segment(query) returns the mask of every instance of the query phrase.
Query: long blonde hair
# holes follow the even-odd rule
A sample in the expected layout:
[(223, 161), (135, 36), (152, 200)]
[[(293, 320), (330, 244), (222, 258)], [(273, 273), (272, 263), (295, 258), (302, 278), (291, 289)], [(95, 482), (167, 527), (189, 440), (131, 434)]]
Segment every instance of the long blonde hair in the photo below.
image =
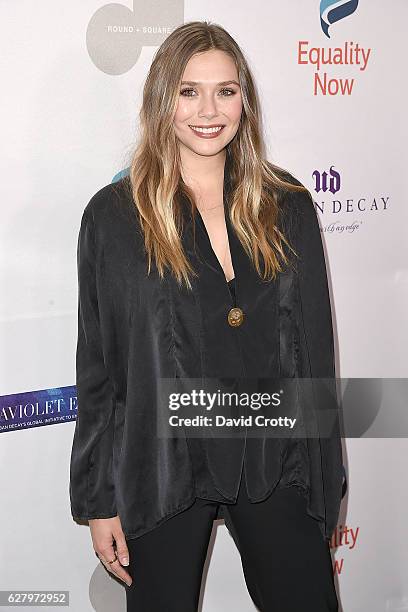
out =
[[(243, 104), (241, 119), (237, 134), (227, 146), (231, 180), (230, 214), (231, 222), (241, 243), (261, 278), (270, 280), (289, 263), (284, 244), (296, 255), (288, 240), (277, 227), (279, 209), (278, 196), (284, 191), (308, 191), (304, 186), (284, 181), (285, 171), (264, 159), (264, 144), (260, 127), (260, 109), (252, 75), (242, 51), (228, 32), (219, 25), (209, 22), (192, 21), (179, 26), (168, 36), (156, 52), (144, 85), (140, 119), (140, 139), (131, 159), (128, 181), (143, 232), (149, 274), (153, 258), (160, 276), (163, 277), (165, 268), (169, 267), (180, 285), (184, 279), (187, 287), (191, 288), (189, 274), (196, 274), (185, 255), (181, 242), (182, 220), (181, 209), (183, 195), (194, 209), (195, 204), (194, 195), (181, 177), (179, 149), (173, 126), (173, 120), (177, 107), (181, 81), (187, 63), (194, 54), (214, 49), (224, 51), (236, 62)], [(263, 257), (264, 269), (260, 268), (260, 253)]]

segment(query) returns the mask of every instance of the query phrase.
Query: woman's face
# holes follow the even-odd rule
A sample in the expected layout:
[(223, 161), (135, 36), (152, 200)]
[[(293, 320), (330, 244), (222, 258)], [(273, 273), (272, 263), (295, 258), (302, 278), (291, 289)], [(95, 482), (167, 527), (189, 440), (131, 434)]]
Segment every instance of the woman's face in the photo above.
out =
[[(182, 78), (177, 109), (174, 119), (174, 128), (181, 148), (185, 149), (184, 153), (190, 152), (202, 156), (215, 156), (233, 139), (238, 129), (242, 110), (242, 100), (237, 71), (234, 61), (229, 55), (219, 50), (211, 50), (192, 56), (187, 64)], [(216, 130), (194, 130), (193, 127), (215, 126)]]

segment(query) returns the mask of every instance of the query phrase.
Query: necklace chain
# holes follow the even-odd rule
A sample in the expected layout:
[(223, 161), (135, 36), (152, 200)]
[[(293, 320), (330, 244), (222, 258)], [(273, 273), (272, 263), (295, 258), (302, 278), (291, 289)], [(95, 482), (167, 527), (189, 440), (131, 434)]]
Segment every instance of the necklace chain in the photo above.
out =
[(222, 208), (223, 204), (220, 204), (213, 207), (205, 208), (199, 207), (197, 206), (200, 212), (205, 212), (220, 208), (221, 206)]

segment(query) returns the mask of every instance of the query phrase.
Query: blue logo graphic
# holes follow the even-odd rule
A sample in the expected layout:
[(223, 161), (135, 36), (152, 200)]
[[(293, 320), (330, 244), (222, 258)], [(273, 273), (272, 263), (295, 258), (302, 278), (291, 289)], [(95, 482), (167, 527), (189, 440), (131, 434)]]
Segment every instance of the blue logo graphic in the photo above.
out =
[(130, 175), (129, 174), (130, 169), (129, 167), (122, 170), (116, 174), (115, 175), (111, 181), (111, 183), (113, 183), (117, 182), (126, 176)]
[(320, 5), (320, 18), (322, 30), (329, 39), (330, 37), (328, 32), (330, 25), (350, 15), (355, 12), (358, 6), (358, 0), (321, 0)]

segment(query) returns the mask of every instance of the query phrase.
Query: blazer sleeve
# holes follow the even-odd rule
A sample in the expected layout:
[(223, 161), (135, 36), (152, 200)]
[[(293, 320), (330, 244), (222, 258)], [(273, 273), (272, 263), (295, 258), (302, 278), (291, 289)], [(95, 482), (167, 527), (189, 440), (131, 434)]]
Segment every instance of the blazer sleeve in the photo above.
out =
[(72, 518), (79, 520), (87, 520), (97, 518), (109, 518), (117, 515), (113, 470), (114, 402), (114, 391), (105, 364), (98, 303), (98, 279), (94, 221), (91, 200), (83, 212), (77, 244), (78, 301), (78, 328), (76, 360), (77, 415), (71, 452), (69, 492)]
[[(298, 262), (298, 275), (300, 299), (301, 321), (304, 341), (300, 342), (302, 369), (301, 376), (309, 380), (304, 382), (311, 391), (310, 432), (317, 426), (318, 439), (308, 439), (309, 462), (314, 492), (311, 499), (311, 507), (316, 516), (324, 512), (325, 524), (325, 537), (330, 537), (337, 523), (342, 493), (343, 467), (339, 405), (337, 400), (333, 325), (327, 273), (322, 238), (316, 210), (310, 194), (298, 194), (297, 198), (300, 204), (298, 219), (300, 223), (298, 248), (300, 258)], [(303, 386), (303, 392), (305, 397), (309, 394)]]
[(300, 292), (300, 303), (306, 341), (308, 366), (306, 370), (311, 377), (318, 378), (335, 378), (335, 365), (332, 315), (325, 257), (317, 213), (310, 195), (302, 193), (296, 195), (299, 203), (298, 212), (298, 248), (300, 258), (298, 264), (298, 276)]

